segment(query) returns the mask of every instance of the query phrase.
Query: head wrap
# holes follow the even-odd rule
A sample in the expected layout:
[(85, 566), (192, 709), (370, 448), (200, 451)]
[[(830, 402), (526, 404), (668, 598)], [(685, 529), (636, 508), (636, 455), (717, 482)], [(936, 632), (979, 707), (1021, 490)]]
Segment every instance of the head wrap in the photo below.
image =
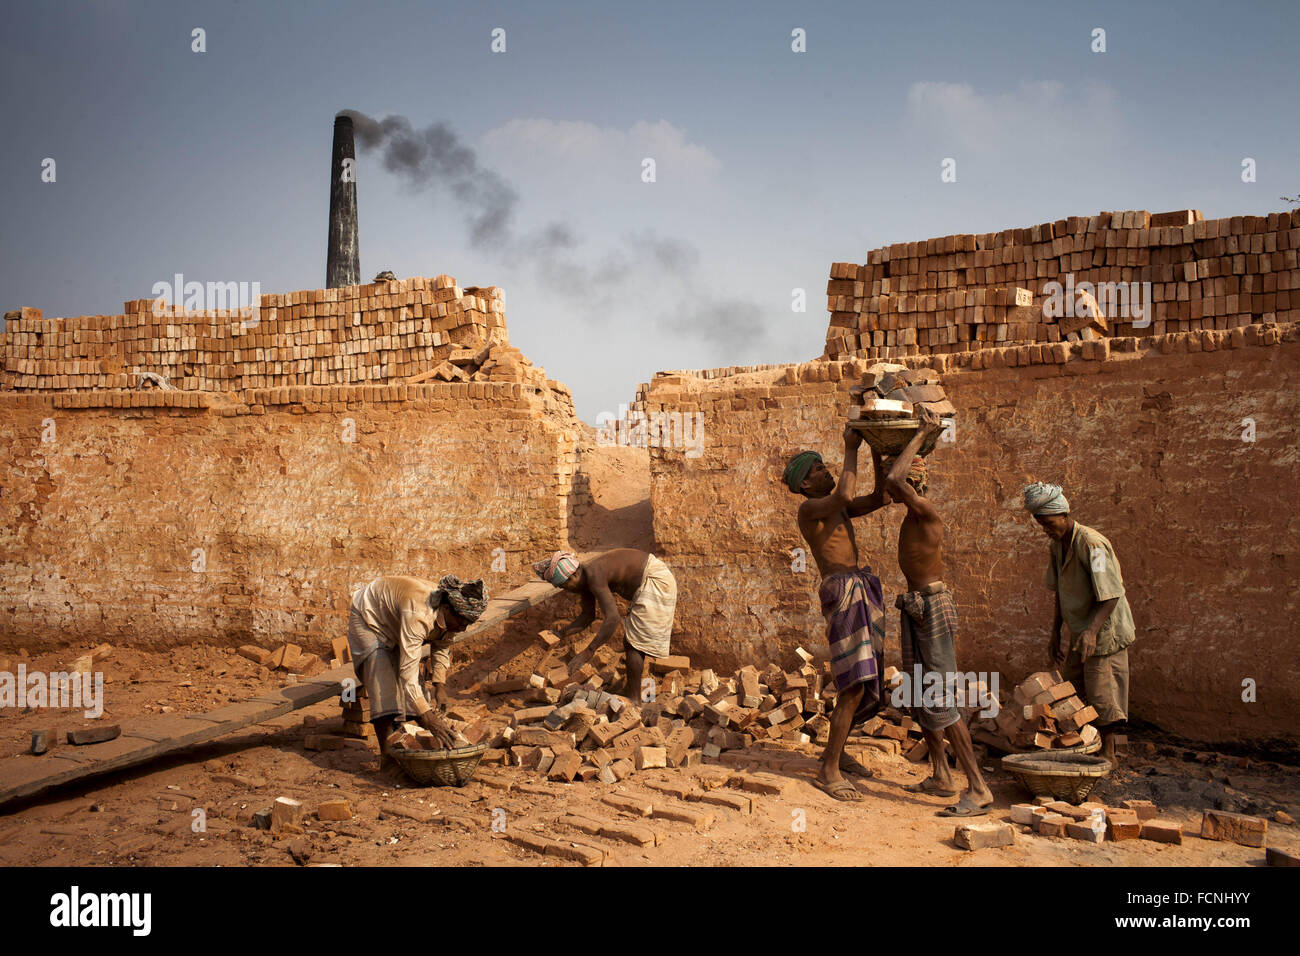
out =
[(1044, 515), (1065, 514), (1069, 512), (1070, 506), (1059, 485), (1047, 484), (1039, 481), (1026, 486), (1024, 490), (1024, 506), (1034, 516)]
[(431, 602), (435, 609), (444, 599), (459, 616), (472, 623), (480, 617), (488, 602), (488, 593), (482, 579), (462, 583), (457, 576), (448, 574), (439, 580), (438, 590), (433, 593), (438, 600)]
[(792, 492), (800, 493), (802, 484), (813, 467), (814, 463), (823, 461), (822, 456), (814, 451), (804, 451), (792, 457), (786, 467), (783, 474), (782, 479), (789, 487)]
[(566, 581), (576, 573), (579, 568), (579, 562), (577, 558), (572, 552), (564, 551), (557, 551), (548, 559), (536, 562), (532, 566), (541, 579), (548, 582), (557, 587), (563, 586)]

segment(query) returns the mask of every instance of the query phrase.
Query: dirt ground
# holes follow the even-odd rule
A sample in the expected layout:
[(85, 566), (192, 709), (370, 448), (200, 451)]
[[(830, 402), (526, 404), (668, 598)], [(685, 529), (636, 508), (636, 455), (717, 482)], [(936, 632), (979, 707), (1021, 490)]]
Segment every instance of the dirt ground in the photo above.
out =
[[(485, 765), (465, 788), (419, 788), (394, 775), (379, 776), (372, 743), (356, 741), (356, 749), (318, 753), (304, 749), (304, 715), (337, 727), (338, 704), (329, 700), (160, 762), (60, 791), (0, 813), (0, 865), (282, 865), (334, 863), (345, 865), (579, 865), (512, 844), (504, 836), (524, 832), (605, 850), (605, 865), (1125, 865), (1261, 865), (1264, 851), (1187, 836), (1179, 847), (1138, 840), (1097, 846), (1021, 832), (1011, 848), (967, 852), (952, 841), (954, 823), (934, 815), (947, 800), (906, 794), (902, 787), (923, 777), (922, 766), (862, 745), (849, 748), (876, 776), (857, 783), (868, 799), (857, 805), (837, 803), (811, 785), (815, 747), (761, 750), (784, 793), (752, 793), (753, 813), (681, 801), (651, 788), (657, 782), (691, 783), (702, 768), (637, 772), (619, 784), (549, 782), (534, 771)], [(1094, 796), (1110, 804), (1129, 797), (1158, 799), (1162, 816), (1183, 822), (1188, 833), (1199, 833), (1200, 810), (1208, 806), (1266, 814), (1271, 845), (1300, 851), (1300, 833), (1272, 816), (1300, 809), (1300, 768), (1134, 739), (1126, 761)], [(186, 648), (162, 655), (121, 650), (104, 663), (108, 722), (170, 708), (177, 714), (213, 708), (278, 685), (277, 678), (260, 679), (257, 666), (221, 648)], [(78, 712), (48, 710), (0, 717), (0, 755), (26, 751), (31, 730), (45, 725), (62, 732), (85, 723)], [(712, 811), (717, 818), (707, 829), (655, 817), (641, 818), (601, 803), (610, 793), (641, 798), (659, 808), (684, 806)], [(556, 821), (566, 813), (650, 827), (658, 845), (640, 846), (570, 830)], [(252, 816), (282, 795), (301, 800), (308, 812), (305, 834), (276, 837), (252, 825)], [(1009, 805), (1028, 795), (988, 757), (997, 807), (989, 819), (1005, 819)], [(356, 816), (344, 823), (318, 823), (311, 814), (323, 800), (347, 798)], [(53, 669), (65, 656), (52, 654), (29, 661), (29, 667)], [(507, 698), (488, 698), (494, 712), (513, 709)], [(206, 832), (196, 832), (194, 809), (206, 813)], [(480, 697), (461, 691), (459, 701), (474, 704)]]

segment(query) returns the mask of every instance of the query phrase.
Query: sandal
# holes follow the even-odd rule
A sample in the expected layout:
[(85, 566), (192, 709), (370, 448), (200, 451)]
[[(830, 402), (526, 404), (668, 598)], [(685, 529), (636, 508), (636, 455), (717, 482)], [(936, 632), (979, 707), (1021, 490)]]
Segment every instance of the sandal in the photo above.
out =
[(989, 813), (991, 806), (980, 806), (974, 803), (968, 795), (964, 795), (957, 804), (942, 808), (936, 815), (940, 817), (951, 818), (961, 818), (985, 816)]
[(910, 793), (941, 796), (956, 796), (958, 791), (954, 789), (945, 789), (936, 783), (932, 777), (928, 777), (917, 784), (908, 785), (904, 788), (906, 792)]
[(842, 780), (828, 784), (818, 780), (814, 780), (814, 785), (833, 798), (842, 802), (861, 802), (865, 797), (848, 781)]

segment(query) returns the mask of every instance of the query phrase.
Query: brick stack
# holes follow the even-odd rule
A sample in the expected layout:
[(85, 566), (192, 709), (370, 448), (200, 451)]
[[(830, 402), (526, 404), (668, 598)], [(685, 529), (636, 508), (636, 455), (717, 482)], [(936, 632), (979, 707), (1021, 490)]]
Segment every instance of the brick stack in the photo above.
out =
[[(176, 390), (226, 392), (283, 387), (389, 383), (422, 380), (546, 383), (545, 373), (508, 346), (503, 291), (495, 287), (461, 289), (452, 277), (446, 275), (261, 296), (256, 321), (236, 311), (188, 312), (179, 307), (156, 310), (152, 298), (127, 302), (123, 314), (44, 319), (39, 309), (25, 308), (6, 314), (6, 331), (0, 335), (0, 387), (22, 390), (134, 389), (145, 372), (163, 376)], [(445, 375), (432, 374), (445, 364)]]
[[(1205, 221), (1197, 209), (1155, 214), (1140, 210), (1068, 218), (1031, 227), (981, 235), (965, 234), (891, 245), (870, 251), (865, 264), (833, 263), (827, 288), (829, 322), (825, 357), (896, 358), (907, 355), (963, 352), (1000, 346), (1067, 341), (1070, 334), (1086, 340), (1095, 334), (1129, 337), (1203, 330), (1224, 330), (1253, 324), (1300, 321), (1300, 210)], [(1046, 316), (1043, 306), (1053, 280), (1065, 286), (1068, 273), (1075, 283), (1152, 283), (1150, 324), (1135, 325), (1135, 316), (1108, 315), (1108, 330)]]
[(1015, 687), (1009, 703), (1002, 706), (995, 718), (982, 718), (974, 729), (978, 738), (1008, 751), (1045, 750), (1067, 748), (1091, 744), (1099, 739), (1099, 733), (1092, 723), (1098, 716), (1095, 709), (1081, 701), (1073, 684), (1064, 680), (1058, 671), (1034, 673)]

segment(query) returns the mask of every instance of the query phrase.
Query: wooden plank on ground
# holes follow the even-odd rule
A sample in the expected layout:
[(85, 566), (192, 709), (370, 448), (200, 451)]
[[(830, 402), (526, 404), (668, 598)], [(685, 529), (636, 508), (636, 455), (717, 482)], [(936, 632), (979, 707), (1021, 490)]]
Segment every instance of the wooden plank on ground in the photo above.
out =
[(458, 642), (473, 637), (502, 623), (507, 620), (547, 600), (561, 592), (560, 588), (539, 580), (534, 582), (530, 582), (497, 598), (491, 598), (484, 612), (476, 622), (454, 638), (452, 642)]

